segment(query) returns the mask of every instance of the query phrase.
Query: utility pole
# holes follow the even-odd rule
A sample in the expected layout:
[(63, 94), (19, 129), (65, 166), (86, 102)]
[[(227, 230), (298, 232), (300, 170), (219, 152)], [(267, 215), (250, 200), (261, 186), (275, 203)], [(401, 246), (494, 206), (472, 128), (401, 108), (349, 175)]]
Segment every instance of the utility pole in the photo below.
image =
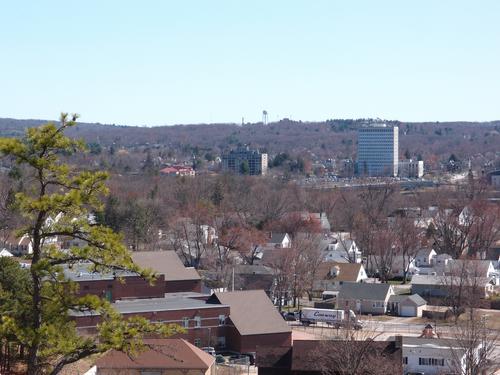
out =
[(234, 266), (232, 269), (232, 291), (234, 292), (235, 279), (235, 275)]

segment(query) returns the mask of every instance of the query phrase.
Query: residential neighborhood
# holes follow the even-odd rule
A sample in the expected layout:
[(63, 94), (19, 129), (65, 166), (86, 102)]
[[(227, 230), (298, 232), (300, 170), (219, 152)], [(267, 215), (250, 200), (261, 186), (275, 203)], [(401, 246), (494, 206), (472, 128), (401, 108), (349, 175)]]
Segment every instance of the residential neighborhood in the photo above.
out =
[(500, 76), (500, 0), (338, 1), (143, 1), (4, 1), (0, 11), (0, 375), (500, 375), (500, 107), (498, 103)]

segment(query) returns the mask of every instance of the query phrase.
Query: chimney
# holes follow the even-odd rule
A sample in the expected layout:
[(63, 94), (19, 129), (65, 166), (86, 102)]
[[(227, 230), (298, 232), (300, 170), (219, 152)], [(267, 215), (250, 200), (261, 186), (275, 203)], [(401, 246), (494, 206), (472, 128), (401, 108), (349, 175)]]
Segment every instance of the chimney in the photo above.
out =
[(338, 265), (334, 265), (336, 266), (331, 267), (330, 272), (330, 276), (335, 277), (339, 275), (340, 271), (340, 267)]
[(434, 330), (433, 326), (429, 324), (427, 324), (423, 330), (421, 335), (418, 337), (422, 338), (426, 338), (430, 339), (435, 338), (439, 338), (439, 336)]
[(403, 346), (403, 336), (401, 335), (396, 335), (394, 345), (395, 343), (395, 349), (401, 349)]

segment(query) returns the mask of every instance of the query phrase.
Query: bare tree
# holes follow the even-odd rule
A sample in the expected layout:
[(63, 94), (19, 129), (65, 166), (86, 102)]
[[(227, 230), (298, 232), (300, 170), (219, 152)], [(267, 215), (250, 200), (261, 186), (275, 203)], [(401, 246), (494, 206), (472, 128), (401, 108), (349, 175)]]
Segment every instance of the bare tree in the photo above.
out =
[(496, 373), (495, 371), (499, 369), (499, 359), (495, 352), (496, 346), (499, 341), (499, 336), (498, 331), (487, 328), (487, 316), (474, 313), (473, 309), (471, 309), (466, 319), (456, 324), (453, 329), (453, 340), (450, 346), (453, 360), (452, 367), (456, 374), (463, 375), (481, 375), (488, 371), (488, 373)]
[(485, 297), (485, 291), (486, 279), (481, 275), (478, 262), (466, 259), (453, 262), (451, 267), (446, 270), (446, 275), (441, 277), (445, 295), (444, 303), (450, 307), (455, 318), (456, 323), (460, 315), (468, 309), (479, 307), (480, 299)]
[(378, 273), (379, 278), (382, 282), (386, 282), (393, 276), (392, 273), (393, 265), (396, 255), (396, 241), (394, 233), (391, 231), (386, 229), (378, 231), (374, 234), (373, 255), (371, 258)]
[(415, 226), (415, 222), (413, 218), (401, 217), (396, 219), (393, 230), (395, 237), (396, 253), (402, 257), (403, 275), (403, 284), (406, 283), (410, 264), (415, 258), (421, 244), (422, 232)]
[(369, 375), (398, 374), (402, 373), (402, 348), (394, 342), (388, 341), (376, 341), (378, 334), (376, 332), (365, 330), (358, 331), (349, 328), (340, 330), (340, 336), (333, 340), (327, 340), (320, 342), (316, 350), (311, 350), (309, 360), (312, 368), (319, 370), (323, 375)]

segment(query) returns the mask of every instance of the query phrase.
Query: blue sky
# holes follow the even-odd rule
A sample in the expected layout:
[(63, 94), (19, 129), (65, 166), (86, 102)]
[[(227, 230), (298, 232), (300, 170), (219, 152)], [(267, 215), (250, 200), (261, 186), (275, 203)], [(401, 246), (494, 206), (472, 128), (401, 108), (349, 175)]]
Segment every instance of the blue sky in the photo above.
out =
[(138, 125), (153, 125), (212, 122), (260, 121), (262, 110), (267, 109), (271, 121), (286, 117), (304, 121), (332, 118), (378, 117), (405, 121), (488, 120), (500, 119), (500, 1), (421, 0), (417, 1), (394, 0), (294, 1), (253, 0), (103, 1), (21, 1), (3, 1), (0, 5), (0, 117), (52, 119), (62, 111), (81, 113), (81, 121)]

